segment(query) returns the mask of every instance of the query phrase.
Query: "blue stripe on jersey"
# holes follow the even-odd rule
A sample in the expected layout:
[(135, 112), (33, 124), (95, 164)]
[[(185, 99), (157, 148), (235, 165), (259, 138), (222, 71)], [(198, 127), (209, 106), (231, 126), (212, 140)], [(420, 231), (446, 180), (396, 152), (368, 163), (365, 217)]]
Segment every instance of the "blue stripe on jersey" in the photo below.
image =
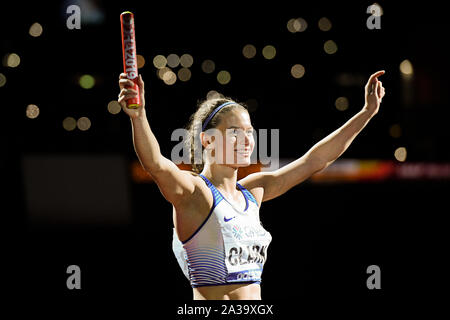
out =
[(239, 188), (243, 193), (245, 197), (249, 199), (249, 200), (253, 202), (258, 206), (258, 204), (256, 200), (250, 191), (249, 191), (244, 187), (240, 184), (238, 182), (237, 184)]
[(222, 248), (214, 248), (206, 247), (196, 248), (191, 250), (187, 247), (186, 249), (189, 274), (192, 287), (202, 286), (214, 284), (223, 284), (226, 282), (227, 270), (225, 263), (225, 254)]

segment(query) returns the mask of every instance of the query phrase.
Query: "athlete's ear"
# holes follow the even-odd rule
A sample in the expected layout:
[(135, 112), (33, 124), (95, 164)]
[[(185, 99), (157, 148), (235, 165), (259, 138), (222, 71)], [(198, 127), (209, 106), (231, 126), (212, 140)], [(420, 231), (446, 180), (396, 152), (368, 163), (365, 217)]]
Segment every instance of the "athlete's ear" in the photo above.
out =
[(212, 137), (204, 132), (201, 132), (200, 135), (201, 142), (203, 147), (206, 148), (207, 148), (208, 145), (212, 143)]

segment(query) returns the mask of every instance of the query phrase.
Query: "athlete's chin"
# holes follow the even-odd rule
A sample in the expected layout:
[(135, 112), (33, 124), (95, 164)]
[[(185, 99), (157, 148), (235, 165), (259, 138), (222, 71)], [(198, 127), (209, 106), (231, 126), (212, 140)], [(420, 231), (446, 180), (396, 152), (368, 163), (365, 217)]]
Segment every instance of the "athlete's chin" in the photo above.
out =
[(236, 162), (230, 165), (231, 167), (235, 168), (248, 167), (251, 163), (250, 159), (247, 160), (249, 161), (244, 161)]

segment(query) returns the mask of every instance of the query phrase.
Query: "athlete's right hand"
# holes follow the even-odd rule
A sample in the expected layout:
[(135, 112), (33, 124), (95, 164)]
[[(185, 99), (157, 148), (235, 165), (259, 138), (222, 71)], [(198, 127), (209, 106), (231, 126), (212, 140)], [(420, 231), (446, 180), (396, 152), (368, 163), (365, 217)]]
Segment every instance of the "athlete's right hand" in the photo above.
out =
[(131, 109), (132, 108), (127, 108), (127, 104), (126, 100), (133, 98), (137, 96), (137, 92), (129, 87), (134, 87), (134, 82), (126, 78), (126, 73), (121, 73), (119, 77), (119, 86), (121, 90), (118, 97), (119, 97), (118, 101), (122, 108), (125, 113), (132, 118), (136, 118), (145, 114), (145, 92), (144, 83), (142, 79), (141, 75), (139, 75), (138, 79), (138, 83), (141, 105), (139, 108)]

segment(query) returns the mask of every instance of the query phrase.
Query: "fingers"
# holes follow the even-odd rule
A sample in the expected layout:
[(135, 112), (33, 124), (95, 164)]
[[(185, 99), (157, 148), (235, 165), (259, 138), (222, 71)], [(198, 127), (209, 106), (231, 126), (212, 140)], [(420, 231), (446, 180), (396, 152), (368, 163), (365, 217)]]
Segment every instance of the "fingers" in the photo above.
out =
[(142, 78), (141, 74), (139, 74), (138, 79), (138, 86), (141, 87), (139, 88), (143, 90), (145, 86), (144, 83), (143, 79)]
[(378, 98), (381, 99), (382, 82), (381, 81), (377, 81), (376, 86), (376, 93)]
[[(135, 83), (133, 81), (128, 79), (126, 73), (121, 73), (119, 77), (119, 85), (120, 89), (121, 89), (127, 86), (128, 87), (134, 87)], [(138, 87), (142, 90), (143, 90), (145, 86), (141, 75), (139, 74), (137, 81)]]
[(139, 94), (138, 93), (136, 90), (129, 88), (123, 88), (120, 92), (118, 98), (119, 96), (119, 98), (118, 102), (120, 103), (121, 101), (130, 99), (135, 97)]
[(121, 89), (127, 86), (128, 87), (134, 87), (134, 82), (130, 80), (125, 78), (126, 79), (123, 79), (119, 80), (119, 85), (120, 89)]
[(378, 71), (371, 75), (366, 85), (366, 92), (367, 90), (369, 94), (373, 93), (375, 89), (375, 85), (378, 80), (377, 78), (385, 73), (384, 69), (380, 71)]
[(385, 89), (382, 85), (382, 83), (380, 80), (379, 84), (380, 82), (380, 89), (379, 87), (378, 97), (380, 100), (381, 103), (382, 101), (382, 99), (385, 95)]
[(371, 75), (368, 81), (368, 83), (372, 83), (376, 81), (379, 76), (383, 75), (386, 72), (383, 70), (379, 71), (378, 71)]

